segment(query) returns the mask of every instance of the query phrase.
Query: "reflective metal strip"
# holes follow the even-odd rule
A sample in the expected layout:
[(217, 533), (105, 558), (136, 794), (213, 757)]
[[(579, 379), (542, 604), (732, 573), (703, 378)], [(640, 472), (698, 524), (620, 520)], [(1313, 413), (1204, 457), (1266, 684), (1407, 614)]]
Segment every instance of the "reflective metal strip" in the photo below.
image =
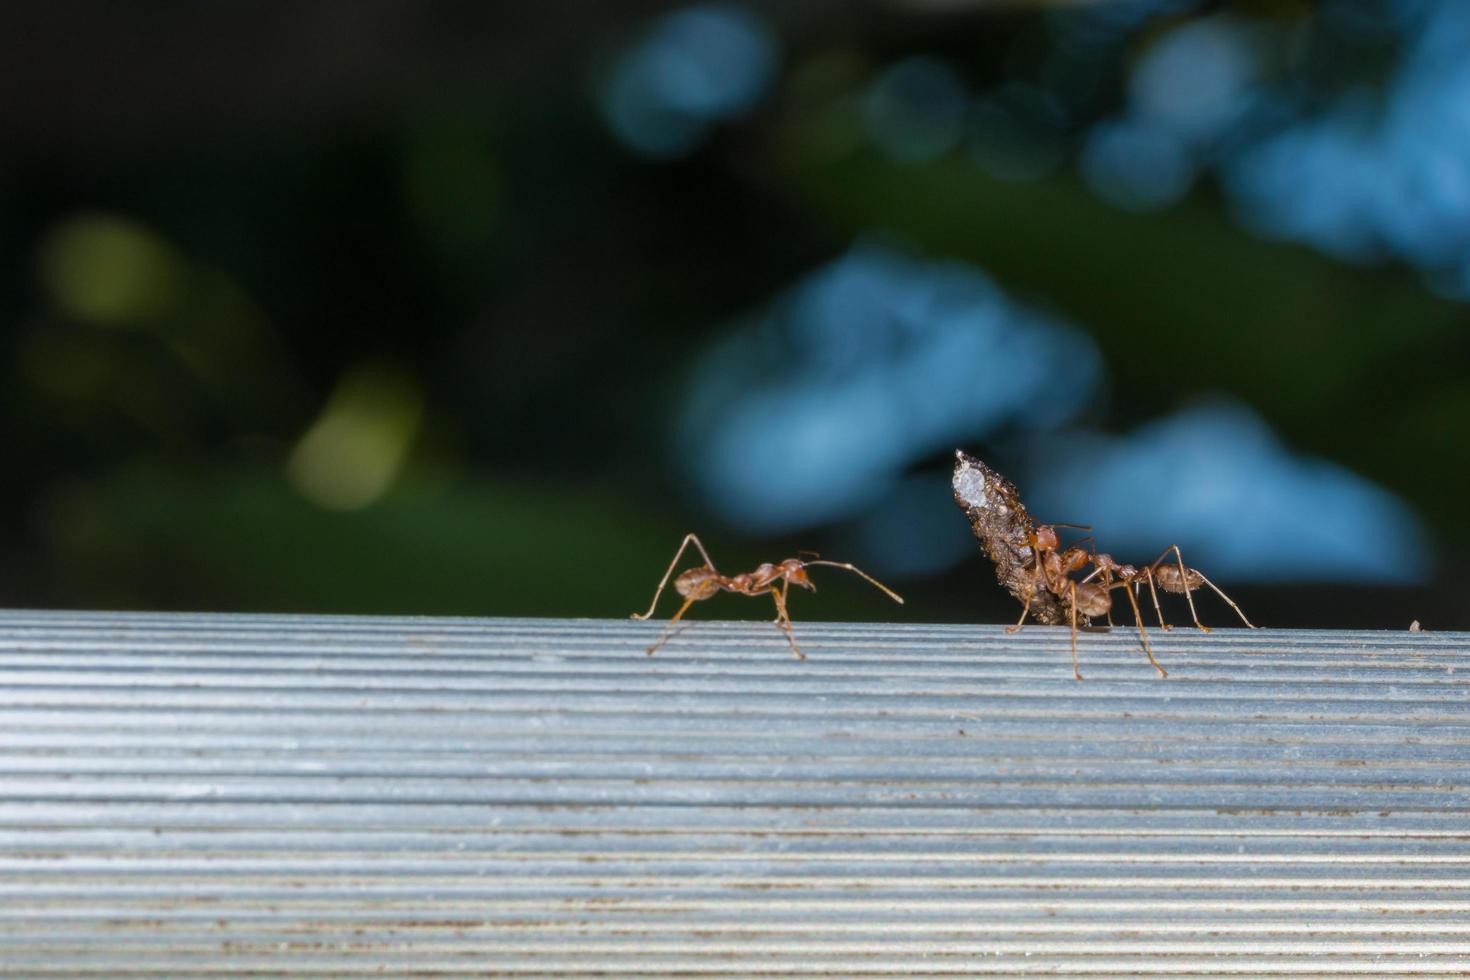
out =
[(1158, 680), (1128, 629), (1080, 637), (1084, 683), (1072, 681), (1066, 629), (796, 623), (808, 661), (796, 661), (772, 624), (693, 621), (652, 658), (643, 652), (662, 626), (630, 622), (0, 612), (0, 974), (101, 976), (218, 974), (643, 975), (1320, 974), (1454, 975), (1470, 969), (1470, 659), (1465, 634), (1177, 630), (1152, 636), (1170, 679)]

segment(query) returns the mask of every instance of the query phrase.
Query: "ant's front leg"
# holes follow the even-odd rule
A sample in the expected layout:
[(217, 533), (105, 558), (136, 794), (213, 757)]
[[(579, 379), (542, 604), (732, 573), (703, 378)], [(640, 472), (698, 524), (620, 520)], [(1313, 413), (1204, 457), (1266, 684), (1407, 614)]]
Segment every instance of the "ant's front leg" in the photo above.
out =
[(794, 635), (794, 630), (786, 604), (786, 595), (772, 586), (770, 593), (773, 597), (778, 613), (777, 622), (785, 632), (792, 649), (797, 658), (805, 661), (806, 657), (797, 644)]
[(1069, 579), (1070, 595), (1071, 648), (1075, 679), (1079, 681), (1083, 680), (1079, 667), (1077, 645), (1077, 617), (1076, 582)]

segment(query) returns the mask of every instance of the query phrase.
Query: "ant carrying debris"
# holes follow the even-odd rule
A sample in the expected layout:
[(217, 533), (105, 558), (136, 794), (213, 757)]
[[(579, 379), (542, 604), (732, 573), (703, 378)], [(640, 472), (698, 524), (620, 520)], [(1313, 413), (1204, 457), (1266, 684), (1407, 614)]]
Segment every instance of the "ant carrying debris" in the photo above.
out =
[[(1090, 628), (1094, 617), (1105, 616), (1111, 627), (1112, 590), (1121, 588), (1127, 593), (1146, 656), (1163, 678), (1169, 676), (1154, 656), (1136, 597), (1142, 584), (1148, 584), (1161, 629), (1168, 631), (1158, 600), (1158, 590), (1185, 595), (1196, 627), (1210, 632), (1198, 619), (1191, 593), (1206, 584), (1235, 610), (1247, 627), (1255, 628), (1235, 602), (1197, 570), (1184, 565), (1178, 545), (1172, 545), (1143, 568), (1118, 563), (1109, 556), (1075, 544), (1062, 551), (1057, 527), (1091, 528), (1082, 525), (1038, 524), (1023, 505), (1013, 483), (978, 459), (957, 449), (952, 483), (955, 500), (970, 521), (973, 532), (996, 567), (998, 581), (1024, 605), (1020, 620), (1006, 631), (1018, 632), (1029, 614), (1039, 623), (1050, 625), (1070, 624), (1074, 674), (1081, 681), (1076, 644), (1077, 627)], [(1094, 570), (1080, 580), (1068, 577), (1090, 565)]]
[(643, 614), (633, 614), (631, 618), (643, 621), (650, 618), (669, 579), (687, 547), (692, 543), (704, 559), (704, 565), (687, 569), (674, 580), (674, 588), (686, 600), (669, 621), (663, 634), (646, 652), (651, 655), (667, 641), (675, 625), (694, 602), (705, 600), (722, 591), (751, 596), (771, 594), (777, 610), (776, 624), (782, 628), (796, 656), (805, 660), (805, 655), (797, 645), (787, 606), (787, 598), (791, 584), (816, 592), (816, 587), (807, 574), (807, 568), (819, 565), (845, 569), (858, 575), (902, 605), (903, 598), (852, 564), (809, 558), (790, 558), (778, 563), (763, 563), (751, 572), (726, 577), (717, 570), (704, 547), (695, 534), (691, 533), (685, 537), (658, 586), (649, 609)]

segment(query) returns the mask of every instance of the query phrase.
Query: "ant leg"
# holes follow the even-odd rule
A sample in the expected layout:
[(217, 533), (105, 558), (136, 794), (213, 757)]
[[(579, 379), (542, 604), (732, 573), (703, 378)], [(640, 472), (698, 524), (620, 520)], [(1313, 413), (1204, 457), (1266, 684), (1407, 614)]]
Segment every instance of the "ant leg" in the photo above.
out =
[(689, 545), (693, 543), (703, 557), (708, 568), (716, 570), (702, 544), (694, 533), (689, 533), (685, 537), (658, 586), (649, 609), (643, 614), (632, 614), (630, 618), (645, 621), (651, 617), (659, 599), (682, 555)]
[(793, 651), (798, 659), (806, 660), (806, 656), (798, 646), (794, 637), (794, 631), (786, 604), (784, 593), (772, 587), (770, 595), (772, 595), (778, 611), (778, 623), (784, 631)]
[(789, 591), (789, 581), (782, 581), (779, 586), (772, 586), (771, 590), (774, 595), (779, 588), (781, 590), (780, 601), (778, 608), (777, 616), (772, 621), (773, 624), (780, 625), (782, 621), (780, 613), (780, 607), (784, 602)]
[(1221, 590), (1211, 581), (1196, 569), (1196, 573), (1200, 575), (1201, 579), (1215, 591), (1239, 616), (1247, 627), (1254, 629), (1258, 627), (1251, 623), (1240, 608)]
[(1069, 581), (1070, 593), (1071, 647), (1075, 679), (1079, 681), (1083, 679), (1079, 669), (1077, 648), (1076, 597), (1076, 581)]
[(1041, 587), (1040, 580), (1045, 579), (1047, 590), (1055, 592), (1041, 562), (1040, 552), (1035, 546), (1035, 537), (1031, 536), (1034, 561), (1031, 569), (1033, 582), (1033, 588), (1026, 598), (1021, 616), (1013, 626), (1006, 627), (1006, 632), (1012, 634), (1018, 632), (1022, 627), (1029, 612), (1029, 608), (1037, 592)]
[(1166, 632), (1172, 629), (1170, 625), (1166, 623), (1163, 617), (1154, 580), (1153, 571), (1150, 565), (1146, 570), (1146, 578), (1151, 592), (1152, 600), (1154, 605), (1161, 629)]
[[(1100, 579), (1105, 589), (1109, 591), (1118, 586), (1114, 582), (1111, 571), (1103, 567), (1095, 567), (1093, 571), (1082, 579), (1076, 584), (1086, 584), (1096, 579)], [(1110, 605), (1107, 614), (1108, 627), (1115, 626), (1111, 618), (1111, 606)]]
[(651, 655), (669, 639), (674, 627), (684, 614), (696, 600), (692, 598), (688, 598), (667, 624), (664, 632), (658, 641), (646, 650), (646, 655)]
[(1045, 581), (1045, 586), (1048, 591), (1054, 591), (1050, 578), (1046, 571), (1042, 557), (1042, 551), (1038, 546), (1036, 533), (1028, 532), (1028, 539), (1032, 553), (1032, 564), (1030, 568), (1033, 579), (1033, 593), (1034, 595), (1036, 579), (1041, 579)]
[(1177, 562), (1181, 577), (1181, 583), (1195, 624), (1202, 632), (1211, 632), (1210, 628), (1204, 626), (1198, 619), (1192, 599), (1192, 591), (1189, 585), (1187, 568), (1182, 561), (1182, 555), (1176, 543), (1165, 551), (1166, 556), (1169, 549), (1173, 551)]
[[(1077, 541), (1078, 546), (1083, 542), (1088, 542), (1094, 568), (1094, 574), (1101, 570), (1097, 565), (1096, 560), (1097, 554), (1095, 537), (1091, 534)], [(1107, 571), (1102, 577), (1105, 587), (1110, 591), (1113, 587), (1112, 571)], [(1109, 628), (1115, 626), (1111, 617), (1111, 604), (1106, 612), (1106, 617)], [(1092, 577), (1091, 573), (1088, 578)]]
[(1127, 587), (1127, 583), (1123, 583), (1135, 616), (1135, 623), (1139, 631), (1142, 643), (1149, 661), (1158, 671), (1163, 679), (1168, 677), (1167, 672), (1155, 659), (1143, 622), (1143, 617), (1134, 591)]
[(1012, 634), (1018, 632), (1021, 628), (1029, 612), (1029, 608), (1036, 591), (1034, 587), (1032, 593), (1028, 595), (1023, 607), (1023, 611), (1020, 618), (1016, 624), (1005, 628), (1005, 633)]

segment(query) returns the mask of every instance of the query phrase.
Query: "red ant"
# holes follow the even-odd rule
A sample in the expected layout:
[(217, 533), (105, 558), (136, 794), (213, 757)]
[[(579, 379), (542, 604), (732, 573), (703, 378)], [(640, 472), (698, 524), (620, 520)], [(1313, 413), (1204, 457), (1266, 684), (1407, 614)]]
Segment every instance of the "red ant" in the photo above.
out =
[(675, 625), (694, 602), (705, 600), (722, 591), (751, 596), (771, 594), (777, 610), (776, 624), (782, 628), (796, 656), (805, 660), (805, 655), (797, 645), (787, 606), (787, 595), (792, 584), (813, 591), (817, 591), (806, 570), (809, 566), (822, 565), (845, 569), (859, 575), (898, 603), (904, 603), (900, 596), (852, 564), (816, 559), (790, 558), (776, 564), (764, 563), (751, 572), (728, 576), (719, 573), (697, 536), (692, 533), (686, 535), (658, 587), (648, 612), (631, 615), (633, 619), (646, 620), (651, 617), (661, 594), (685, 550), (692, 542), (704, 559), (704, 565), (687, 569), (674, 580), (674, 588), (686, 601), (669, 621), (663, 634), (646, 652), (651, 655), (667, 641)]
[[(1090, 562), (1096, 562), (1098, 556), (1081, 547), (1082, 542), (1093, 542), (1091, 535), (1061, 552), (1056, 527), (1069, 527), (1090, 531), (1089, 526), (1069, 524), (1037, 525), (1027, 536), (1033, 555), (1033, 572), (1032, 591), (1026, 598), (1021, 616), (1017, 623), (1006, 628), (1007, 633), (1019, 632), (1030, 610), (1032, 600), (1040, 587), (1062, 600), (1067, 610), (1071, 629), (1071, 645), (1075, 678), (1081, 680), (1076, 641), (1078, 614), (1083, 617), (1084, 627), (1088, 626), (1092, 617), (1106, 615), (1111, 627), (1111, 582), (1093, 583), (1090, 576), (1079, 583), (1067, 577), (1072, 573), (1079, 571)], [(1163, 675), (1168, 676), (1155, 660), (1145, 634), (1143, 641), (1149, 660)], [(1130, 598), (1137, 612), (1136, 601), (1130, 593)]]
[[(1184, 565), (1178, 545), (1170, 545), (1152, 562), (1140, 569), (1132, 565), (1118, 563), (1109, 555), (1102, 553), (1086, 555), (1085, 560), (1095, 567), (1082, 581), (1068, 584), (1078, 592), (1072, 597), (1072, 605), (1077, 609), (1080, 594), (1087, 607), (1080, 610), (1089, 615), (1106, 615), (1111, 627), (1111, 589), (1122, 588), (1128, 596), (1144, 648), (1150, 662), (1164, 678), (1169, 675), (1154, 657), (1136, 595), (1141, 584), (1148, 583), (1160, 628), (1166, 632), (1173, 628), (1163, 619), (1157, 590), (1185, 595), (1195, 626), (1206, 633), (1212, 631), (1199, 621), (1192, 599), (1192, 591), (1207, 585), (1233, 609), (1248, 628), (1256, 629), (1237, 604), (1198, 570)], [(1074, 628), (1074, 674), (1076, 669)], [(1061, 564), (1068, 565), (1065, 555)], [(1101, 579), (1100, 585), (1092, 580)], [(1168, 560), (1172, 551), (1173, 561)]]
[[(1164, 621), (1158, 599), (1158, 590), (1185, 595), (1195, 626), (1206, 633), (1212, 631), (1199, 621), (1192, 599), (1192, 592), (1207, 585), (1234, 610), (1248, 628), (1256, 628), (1248, 619), (1238, 605), (1197, 569), (1185, 566), (1178, 545), (1170, 545), (1150, 564), (1139, 570), (1130, 565), (1118, 565), (1109, 555), (1101, 554), (1090, 557), (1095, 569), (1083, 582), (1087, 581), (1100, 574), (1109, 588), (1118, 587), (1112, 583), (1115, 574), (1119, 585), (1128, 585), (1135, 591), (1140, 584), (1146, 582), (1150, 589), (1160, 627), (1165, 632), (1173, 628)], [(1175, 560), (1167, 561), (1172, 551)]]
[[(1090, 526), (1071, 524), (1037, 525), (1024, 533), (1032, 555), (1030, 589), (1023, 604), (1023, 611), (1019, 621), (1006, 631), (1014, 633), (1019, 630), (1030, 612), (1032, 602), (1038, 594), (1038, 583), (1053, 595), (1063, 599), (1059, 587), (1069, 574), (1079, 570), (1087, 564), (1089, 553), (1080, 547), (1080, 542), (1060, 552), (1060, 539), (1055, 528), (1062, 527), (1091, 530)], [(1093, 541), (1091, 535), (1081, 541)]]
[[(1143, 569), (1117, 563), (1110, 556), (1080, 547), (1090, 536), (1062, 551), (1056, 527), (1090, 528), (1080, 525), (1039, 525), (1026, 509), (1014, 484), (977, 458), (956, 449), (956, 464), (952, 484), (956, 504), (964, 511), (987, 556), (995, 563), (999, 583), (1024, 604), (1021, 618), (1006, 632), (1017, 632), (1029, 616), (1048, 626), (1070, 622), (1074, 675), (1081, 680), (1077, 659), (1078, 616), (1086, 629), (1092, 617), (1105, 616), (1111, 627), (1112, 589), (1126, 589), (1146, 655), (1163, 677), (1168, 675), (1154, 657), (1137, 600), (1137, 587), (1147, 582), (1162, 629), (1171, 629), (1163, 618), (1157, 595), (1158, 590), (1185, 595), (1196, 627), (1209, 631), (1198, 619), (1191, 592), (1206, 584), (1235, 610), (1247, 627), (1255, 628), (1235, 602), (1197, 570), (1185, 566), (1177, 545), (1173, 545)], [(1068, 577), (1091, 564), (1095, 569), (1080, 581)]]

